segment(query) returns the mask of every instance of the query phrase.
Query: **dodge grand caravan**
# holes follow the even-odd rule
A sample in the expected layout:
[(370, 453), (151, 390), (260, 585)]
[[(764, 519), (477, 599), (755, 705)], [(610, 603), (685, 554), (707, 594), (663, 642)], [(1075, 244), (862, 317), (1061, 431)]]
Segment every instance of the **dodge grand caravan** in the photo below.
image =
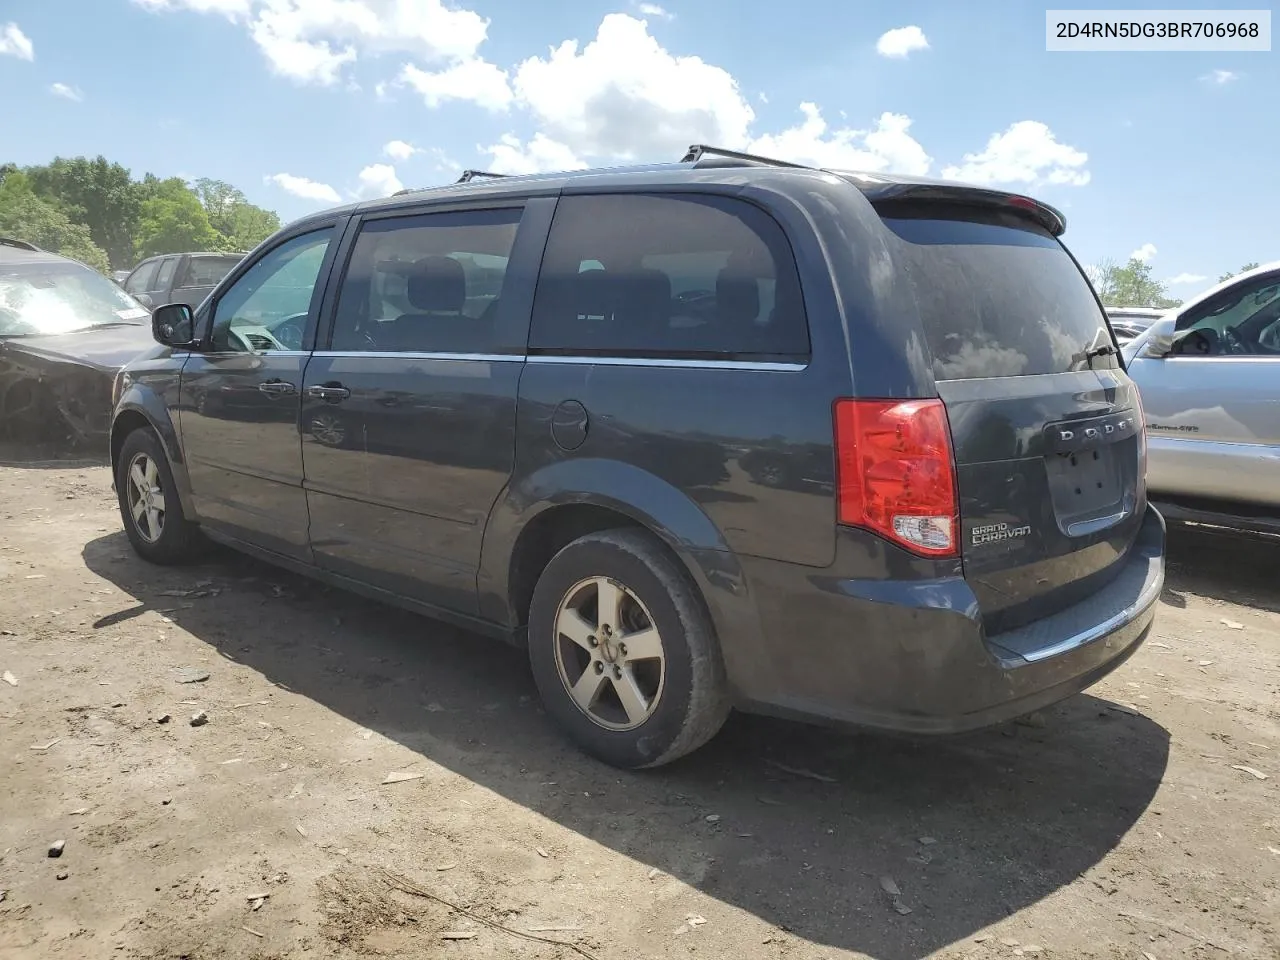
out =
[(1163, 577), (1164, 522), (1145, 500), (1143, 417), (1099, 301), (1061, 240), (1063, 216), (1034, 199), (951, 183), (820, 170), (698, 146), (681, 163), (528, 177), (465, 176), (457, 184), (334, 209), (290, 224), (241, 262), (200, 306), (164, 305), (152, 317), (157, 346), (117, 377), (111, 452), (123, 523), (138, 554), (160, 564), (187, 560), (205, 536), (294, 570), (525, 646), (548, 714), (586, 751), (618, 767), (659, 766), (706, 743), (734, 709), (921, 734), (968, 731), (1032, 712), (1088, 687), (1128, 658), (1149, 633)]

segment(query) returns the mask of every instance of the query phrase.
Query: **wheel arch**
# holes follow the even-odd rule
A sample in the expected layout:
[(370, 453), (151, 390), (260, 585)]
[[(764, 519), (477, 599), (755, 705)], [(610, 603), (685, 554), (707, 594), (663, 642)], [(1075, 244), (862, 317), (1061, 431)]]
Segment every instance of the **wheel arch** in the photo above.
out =
[(158, 437), (174, 480), (184, 516), (193, 520), (190, 483), (176, 428), (165, 405), (159, 396), (135, 382), (127, 386), (117, 405), (110, 432), (110, 452), (113, 487), (119, 466), (119, 455), (126, 438), (137, 429), (149, 429)]
[(515, 639), (524, 642), (534, 585), (549, 560), (568, 543), (585, 534), (611, 528), (634, 527), (652, 533), (691, 580), (716, 629), (731, 684), (740, 666), (763, 653), (758, 619), (743, 568), (716, 526), (696, 502), (664, 479), (632, 465), (616, 461), (583, 459), (557, 462), (511, 484), (498, 499), (485, 530), (478, 582), (481, 615), (509, 626)]

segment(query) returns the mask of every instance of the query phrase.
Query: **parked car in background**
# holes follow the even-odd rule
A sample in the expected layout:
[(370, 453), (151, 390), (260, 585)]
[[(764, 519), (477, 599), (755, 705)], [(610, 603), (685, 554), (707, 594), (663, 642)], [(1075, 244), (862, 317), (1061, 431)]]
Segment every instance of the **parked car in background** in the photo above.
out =
[(1122, 344), (1143, 332), (1153, 323), (1169, 311), (1160, 309), (1144, 307), (1123, 307), (1109, 306), (1105, 309), (1118, 342)]
[(1280, 260), (1243, 273), (1211, 288), (1161, 319), (1123, 348), (1127, 369), (1140, 388), (1149, 439), (1147, 477), (1151, 496), (1169, 519), (1215, 524), (1252, 531), (1280, 533), (1280, 264)]
[(152, 318), (160, 345), (120, 373), (111, 449), (121, 516), (136, 553), (159, 564), (189, 558), (201, 534), (315, 577), (525, 645), (546, 711), (588, 753), (620, 767), (660, 766), (715, 735), (731, 708), (924, 734), (973, 730), (1032, 712), (1089, 687), (1133, 654), (1150, 630), (1163, 580), (1164, 522), (1146, 503), (1137, 399), (1089, 282), (1060, 241), (1061, 213), (1027, 197), (949, 182), (823, 171), (697, 146), (680, 164), (480, 180), (329, 210), (295, 222), (267, 241), (198, 307), (163, 305)]
[(117, 270), (112, 271), (111, 278), (118, 284), (123, 285), (124, 281), (129, 277), (131, 271), (127, 270)]
[(139, 263), (129, 274), (121, 286), (147, 308), (175, 302), (198, 306), (220, 280), (228, 274), (244, 257), (244, 253), (184, 253), (153, 257)]
[(77, 261), (24, 244), (5, 242), (0, 243), (0, 432), (10, 438), (37, 441), (74, 441), (105, 445), (110, 418), (112, 382), (117, 371), (126, 362), (153, 345), (148, 310), (100, 273)]

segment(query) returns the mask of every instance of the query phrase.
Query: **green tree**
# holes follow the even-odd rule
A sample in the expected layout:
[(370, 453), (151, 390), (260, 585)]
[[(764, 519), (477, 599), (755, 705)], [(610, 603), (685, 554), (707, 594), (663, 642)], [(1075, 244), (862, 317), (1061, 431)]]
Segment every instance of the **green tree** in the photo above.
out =
[(246, 203), (235, 207), (230, 216), (227, 231), (223, 234), (228, 242), (224, 249), (248, 252), (281, 228), (281, 221), (277, 214), (252, 204)]
[(1103, 261), (1090, 271), (1092, 280), (1102, 302), (1108, 306), (1144, 306), (1165, 309), (1180, 305), (1181, 301), (1167, 297), (1164, 283), (1152, 277), (1152, 265), (1133, 257), (1123, 267), (1110, 260)]
[(109, 269), (108, 257), (104, 251), (94, 243), (87, 227), (82, 224), (74, 223), (56, 206), (34, 192), (29, 179), (19, 171), (9, 169), (0, 183), (0, 235), (26, 240), (40, 247), (81, 261), (105, 274)]
[(94, 244), (106, 251), (113, 268), (122, 269), (131, 266), (134, 249), (133, 235), (141, 213), (138, 191), (128, 169), (99, 156), (92, 160), (84, 157), (55, 159), (49, 165), (29, 167), (26, 171), (36, 195), (58, 207), (71, 222), (86, 225)]
[(1238, 271), (1233, 273), (1229, 272), (1222, 275), (1218, 278), (1218, 282), (1224, 282), (1239, 274), (1244, 273), (1256, 268), (1260, 265), (1257, 261), (1244, 264)]
[(160, 254), (199, 250), (217, 249), (221, 238), (210, 224), (208, 216), (197, 195), (179, 177), (162, 180), (149, 176), (142, 185), (144, 195), (136, 234), (134, 251), (138, 259)]
[(251, 204), (240, 190), (222, 181), (203, 178), (195, 181), (193, 188), (207, 214), (210, 224), (223, 238), (218, 249), (248, 251), (280, 228), (280, 222), (277, 214)]

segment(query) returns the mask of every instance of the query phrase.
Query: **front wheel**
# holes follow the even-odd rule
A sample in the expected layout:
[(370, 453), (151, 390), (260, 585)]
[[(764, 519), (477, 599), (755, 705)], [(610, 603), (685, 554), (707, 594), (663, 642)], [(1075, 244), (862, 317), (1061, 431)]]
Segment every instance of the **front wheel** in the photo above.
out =
[(135, 551), (146, 560), (159, 564), (179, 564), (195, 557), (198, 546), (198, 528), (184, 517), (169, 465), (158, 439), (150, 429), (138, 428), (128, 435), (123, 443), (117, 464), (116, 485), (121, 515), (126, 533)]
[(660, 543), (647, 532), (623, 529), (586, 535), (570, 543), (551, 560), (536, 585), (529, 616), (529, 656), (544, 707), (574, 741), (588, 753), (618, 768), (658, 767), (698, 748), (718, 733), (730, 710), (727, 682), (715, 631), (691, 581)]

